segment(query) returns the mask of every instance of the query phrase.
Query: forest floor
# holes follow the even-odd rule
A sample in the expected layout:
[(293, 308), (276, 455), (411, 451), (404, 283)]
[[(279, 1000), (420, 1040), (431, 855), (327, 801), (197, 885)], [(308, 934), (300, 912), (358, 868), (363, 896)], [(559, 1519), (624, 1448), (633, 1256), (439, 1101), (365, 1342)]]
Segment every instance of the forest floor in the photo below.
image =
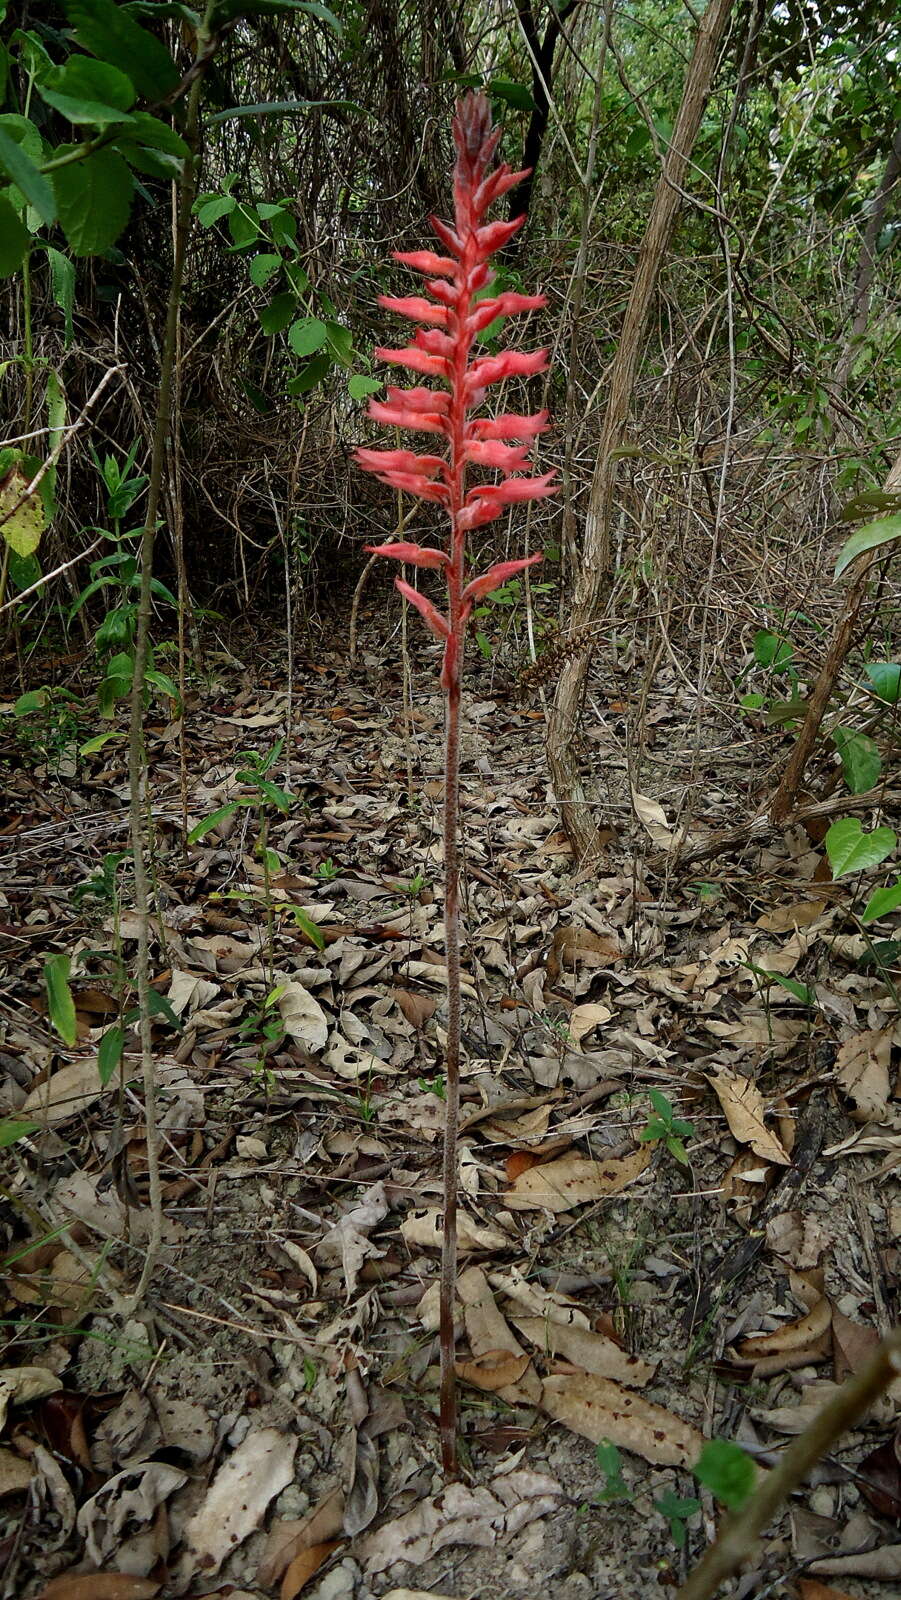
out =
[[(183, 850), (178, 725), (151, 715), (149, 737), (157, 904), (152, 945), (166, 1216), (164, 1254), (143, 1307), (129, 1302), (148, 1235), (145, 1134), (136, 1039), (127, 1037), (123, 1081), (99, 1082), (98, 1043), (118, 1014), (117, 961), (133, 971), (135, 916), (116, 894), (128, 841), (124, 740), (77, 759), (72, 735), (3, 718), (2, 1115), (33, 1125), (5, 1152), (4, 1387), (11, 1404), (0, 1452), (1, 1594), (28, 1600), (139, 1600), (156, 1596), (360, 1600), (389, 1595), (627, 1600), (671, 1592), (714, 1532), (721, 1508), (691, 1474), (706, 1439), (736, 1440), (764, 1469), (888, 1326), (901, 1272), (901, 1111), (889, 1055), (901, 1041), (895, 988), (868, 960), (854, 881), (830, 882), (819, 821), (683, 863), (698, 841), (750, 822), (789, 743), (725, 708), (699, 722), (693, 690), (664, 659), (642, 706), (643, 750), (630, 748), (630, 672), (594, 689), (585, 718), (584, 767), (604, 799), (605, 857), (595, 870), (575, 869), (549, 795), (540, 700), (477, 659), (468, 677), (462, 794), (467, 869), (459, 1360), (465, 1482), (443, 1491), (435, 1428), (443, 1013), (440, 823), (442, 704), (425, 646), (405, 722), (402, 670), (375, 653), (370, 626), (357, 667), (337, 648), (297, 661), (290, 709), (282, 645), (244, 635), (196, 663), (183, 731), (190, 827), (252, 790), (235, 776), (294, 727), (268, 777), (297, 797), (288, 815), (268, 806), (269, 889), (257, 847), (261, 813), (242, 807)], [(814, 1471), (731, 1594), (813, 1600), (892, 1593), (901, 1572), (898, 1401), (890, 1397)], [(71, 955), (79, 1039), (67, 1050), (50, 1027), (41, 967), (58, 951)], [(691, 1126), (669, 1149), (650, 1090)]]

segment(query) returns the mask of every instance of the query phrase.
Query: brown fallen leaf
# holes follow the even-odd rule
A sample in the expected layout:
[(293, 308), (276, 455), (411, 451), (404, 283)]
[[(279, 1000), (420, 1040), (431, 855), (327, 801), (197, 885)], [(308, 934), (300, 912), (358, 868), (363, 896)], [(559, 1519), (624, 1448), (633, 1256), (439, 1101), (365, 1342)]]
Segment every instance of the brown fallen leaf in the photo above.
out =
[(740, 1224), (745, 1226), (749, 1224), (754, 1207), (765, 1198), (774, 1173), (774, 1167), (747, 1150), (738, 1153), (727, 1168), (720, 1182), (720, 1201)]
[(201, 1570), (206, 1578), (218, 1570), (222, 1563), (259, 1525), (271, 1500), (292, 1482), (294, 1458), (299, 1438), (270, 1427), (252, 1429), (216, 1473), (201, 1504), (186, 1525), (183, 1564), (186, 1574)]
[(622, 952), (617, 936), (610, 934), (601, 935), (588, 928), (576, 926), (559, 927), (555, 930), (546, 963), (546, 970), (549, 983), (555, 985), (562, 969), (573, 970), (581, 965), (594, 968), (611, 966), (621, 960)]
[(52, 1580), (36, 1600), (153, 1600), (160, 1592), (160, 1584), (147, 1578), (117, 1573), (99, 1573), (62, 1575)]
[(866, 1030), (843, 1042), (837, 1054), (835, 1067), (837, 1080), (843, 1091), (853, 1102), (852, 1116), (859, 1122), (879, 1121), (885, 1116), (891, 1092), (889, 1068), (893, 1028)]
[(879, 1342), (879, 1335), (876, 1329), (856, 1322), (834, 1308), (832, 1322), (833, 1350), (836, 1382), (842, 1382), (849, 1374), (858, 1372), (873, 1353)]
[(303, 1519), (276, 1521), (270, 1529), (257, 1577), (263, 1588), (273, 1587), (289, 1565), (303, 1551), (313, 1546), (334, 1540), (342, 1532), (345, 1497), (343, 1489), (339, 1486), (329, 1491)]
[(32, 1476), (32, 1465), (13, 1451), (0, 1447), (0, 1499), (22, 1492), (29, 1487)]
[(842, 1556), (833, 1556), (812, 1562), (810, 1570), (828, 1576), (848, 1576), (869, 1577), (880, 1580), (901, 1579), (901, 1544), (881, 1546), (875, 1549)]
[(653, 1378), (656, 1368), (627, 1352), (611, 1339), (590, 1329), (555, 1322), (546, 1317), (514, 1317), (510, 1318), (519, 1332), (546, 1355), (561, 1357), (586, 1372), (634, 1387), (642, 1387)]
[(832, 1236), (817, 1219), (805, 1216), (798, 1208), (773, 1215), (766, 1227), (766, 1240), (768, 1248), (781, 1260), (797, 1271), (806, 1271), (818, 1266), (823, 1255), (832, 1242)]
[(586, 1374), (551, 1376), (543, 1384), (542, 1406), (553, 1418), (594, 1443), (607, 1439), (655, 1464), (689, 1466), (697, 1461), (705, 1442), (703, 1434), (678, 1416), (609, 1380)]
[[(495, 1229), (481, 1225), (462, 1211), (458, 1211), (458, 1248), (461, 1254), (483, 1251), (509, 1250), (513, 1242), (511, 1238)], [(401, 1225), (400, 1232), (406, 1243), (428, 1248), (441, 1249), (443, 1234), (443, 1214), (437, 1207), (415, 1213)]]
[(735, 1356), (741, 1364), (753, 1366), (755, 1376), (763, 1376), (804, 1366), (826, 1357), (831, 1351), (832, 1305), (826, 1297), (822, 1295), (804, 1316), (786, 1324), (771, 1333), (748, 1336), (740, 1341), (735, 1350)]
[(439, 997), (395, 987), (393, 993), (399, 1007), (406, 1020), (415, 1028), (421, 1029), (438, 1008)]
[(787, 932), (794, 928), (808, 927), (817, 920), (827, 907), (827, 901), (815, 899), (797, 902), (790, 905), (777, 907), (757, 918), (756, 926), (766, 932), (777, 933)]
[(17, 1113), (21, 1118), (37, 1120), (50, 1126), (59, 1124), (81, 1112), (104, 1092), (98, 1069), (96, 1055), (77, 1061), (61, 1069), (31, 1091)]
[(722, 1106), (730, 1131), (739, 1143), (747, 1144), (761, 1159), (783, 1165), (790, 1165), (790, 1158), (781, 1142), (764, 1121), (764, 1102), (761, 1092), (751, 1080), (725, 1070), (709, 1076), (709, 1080)]
[(625, 1156), (594, 1160), (570, 1154), (520, 1173), (505, 1196), (506, 1205), (512, 1210), (545, 1209), (557, 1214), (585, 1203), (617, 1194), (634, 1181), (648, 1166), (651, 1158), (648, 1145), (644, 1144)]
[(524, 1375), (530, 1363), (528, 1354), (499, 1349), (487, 1351), (468, 1361), (455, 1362), (455, 1370), (460, 1379), (485, 1392), (497, 1392), (518, 1382)]
[(480, 1268), (473, 1266), (460, 1273), (457, 1283), (457, 1294), (463, 1305), (467, 1337), (472, 1355), (478, 1361), (492, 1352), (503, 1351), (523, 1364), (516, 1377), (502, 1383), (496, 1391), (505, 1402), (512, 1406), (525, 1404), (537, 1405), (540, 1399), (541, 1383), (526, 1352), (522, 1349), (497, 1305), (485, 1274)]
[(25, 1405), (59, 1391), (62, 1387), (62, 1382), (58, 1376), (46, 1368), (34, 1366), (0, 1368), (0, 1429), (4, 1425), (9, 1404)]
[(496, 1476), (488, 1487), (471, 1488), (460, 1483), (451, 1483), (431, 1499), (423, 1501), (359, 1542), (354, 1551), (369, 1573), (378, 1573), (399, 1560), (420, 1565), (451, 1543), (489, 1547), (556, 1508), (562, 1492), (558, 1483), (546, 1474), (517, 1470)]
[(294, 1600), (327, 1559), (339, 1545), (341, 1541), (327, 1541), (310, 1547), (299, 1553), (289, 1565), (283, 1576), (280, 1591), (280, 1600)]
[(858, 1463), (855, 1480), (863, 1495), (879, 1514), (896, 1521), (901, 1521), (901, 1432), (896, 1432), (894, 1436), (886, 1440)]

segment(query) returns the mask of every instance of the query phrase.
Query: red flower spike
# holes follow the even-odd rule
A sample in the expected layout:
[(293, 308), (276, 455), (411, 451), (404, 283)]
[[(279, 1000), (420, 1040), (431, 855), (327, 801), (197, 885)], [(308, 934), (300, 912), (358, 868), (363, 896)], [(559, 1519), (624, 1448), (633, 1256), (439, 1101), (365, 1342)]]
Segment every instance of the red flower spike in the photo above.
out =
[[(495, 355), (478, 355), (475, 337), (496, 318), (541, 309), (545, 298), (505, 291), (478, 302), (476, 296), (495, 282), (489, 259), (517, 233), (524, 219), (489, 222), (488, 207), (528, 175), (500, 164), (490, 171), (500, 132), (493, 128), (487, 96), (469, 93), (457, 105), (452, 130), (457, 153), (453, 179), (453, 224), (434, 218), (431, 224), (444, 254), (429, 250), (395, 252), (394, 259), (424, 275), (426, 296), (380, 297), (382, 307), (420, 324), (409, 346), (375, 350), (376, 358), (439, 381), (439, 387), (388, 387), (387, 399), (370, 402), (369, 418), (394, 427), (444, 438), (447, 458), (402, 451), (358, 450), (357, 463), (390, 485), (444, 505), (450, 524), (449, 553), (400, 541), (370, 548), (393, 559), (444, 570), (449, 600), (445, 617), (425, 595), (396, 579), (397, 590), (415, 607), (444, 647), (440, 684), (447, 697), (444, 847), (448, 1006), (445, 1057), (447, 1108), (445, 1155), (444, 1239), (440, 1285), (441, 1394), (440, 1427), (445, 1472), (456, 1476), (457, 1464), (454, 1350), (454, 1297), (456, 1250), (456, 1134), (460, 1073), (460, 988), (458, 800), (461, 672), (467, 622), (477, 600), (539, 559), (538, 555), (498, 564), (466, 582), (466, 532), (494, 520), (507, 506), (553, 494), (553, 473), (528, 477), (530, 445), (547, 425), (547, 413), (505, 414), (492, 419), (475, 417), (489, 386), (510, 377), (526, 378), (546, 369), (547, 352), (507, 350)], [(499, 472), (500, 481), (467, 488), (467, 470)]]

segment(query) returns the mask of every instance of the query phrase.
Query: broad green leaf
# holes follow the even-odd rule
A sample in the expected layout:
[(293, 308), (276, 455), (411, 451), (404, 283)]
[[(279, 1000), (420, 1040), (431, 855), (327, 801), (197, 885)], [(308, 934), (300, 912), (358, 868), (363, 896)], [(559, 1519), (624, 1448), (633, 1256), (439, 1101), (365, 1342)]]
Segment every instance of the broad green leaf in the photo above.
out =
[(876, 490), (870, 490), (858, 494), (841, 508), (840, 515), (843, 521), (858, 520), (865, 516), (870, 516), (875, 512), (893, 512), (901, 510), (901, 494)]
[(237, 802), (232, 802), (221, 807), (197, 824), (188, 834), (187, 842), (191, 844), (201, 841), (204, 837), (221, 823), (233, 815), (238, 810)]
[(73, 315), (75, 288), (75, 268), (70, 258), (52, 246), (46, 246), (46, 253), (50, 268), (53, 297), (56, 304), (63, 313), (65, 332), (65, 341), (67, 348), (74, 336)]
[(119, 1067), (122, 1057), (124, 1042), (124, 1029), (121, 1023), (115, 1023), (104, 1033), (100, 1041), (98, 1051), (98, 1071), (102, 1087), (107, 1086)]
[(878, 865), (892, 852), (896, 844), (896, 836), (892, 829), (885, 826), (876, 827), (870, 834), (864, 833), (859, 819), (852, 817), (839, 819), (830, 826), (825, 838), (826, 849), (834, 879)]
[(121, 148), (123, 144), (136, 142), (169, 155), (183, 159), (190, 154), (189, 147), (180, 134), (167, 123), (147, 112), (139, 111), (132, 114), (127, 126), (117, 137), (117, 144)]
[(355, 400), (360, 400), (380, 390), (383, 386), (381, 381), (363, 374), (352, 374), (348, 380), (348, 391), (351, 398)]
[(65, 11), (79, 44), (104, 61), (110, 63), (128, 76), (141, 97), (152, 102), (161, 100), (179, 84), (181, 75), (166, 47), (152, 34), (142, 27), (114, 0), (65, 0)]
[(109, 741), (121, 741), (124, 737), (123, 733), (111, 730), (94, 736), (79, 747), (79, 754), (83, 756), (89, 756), (100, 752)]
[(37, 1130), (41, 1125), (32, 1121), (12, 1119), (2, 1119), (0, 1123), (0, 1148), (7, 1148), (21, 1138)]
[(711, 1491), (715, 1497), (730, 1509), (735, 1510), (741, 1507), (753, 1492), (756, 1481), (756, 1470), (752, 1460), (745, 1451), (731, 1441), (712, 1439), (706, 1443), (696, 1466), (692, 1469), (695, 1477)]
[(50, 1020), (67, 1046), (74, 1047), (77, 1037), (75, 1005), (69, 984), (70, 958), (67, 954), (63, 953), (50, 957), (44, 966), (44, 972)]
[(132, 81), (114, 66), (76, 54), (61, 67), (56, 69), (38, 86), (42, 99), (74, 124), (87, 124), (100, 127), (111, 126), (128, 120), (128, 114), (136, 98)]
[(854, 532), (847, 540), (840, 553), (835, 566), (834, 577), (838, 578), (860, 554), (895, 540), (901, 537), (901, 513), (865, 525)]
[(869, 678), (878, 697), (887, 704), (897, 705), (901, 699), (901, 664), (894, 662), (877, 662), (867, 664), (864, 670)]
[(237, 202), (231, 195), (223, 195), (195, 202), (194, 210), (202, 226), (209, 228), (222, 218), (231, 214)]
[(763, 629), (756, 631), (753, 648), (755, 659), (760, 665), (779, 671), (785, 668), (793, 657), (793, 648), (787, 640), (768, 630)]
[(267, 336), (271, 336), (281, 331), (288, 326), (294, 316), (296, 309), (296, 301), (295, 296), (289, 293), (283, 293), (275, 296), (270, 305), (261, 309), (259, 313), (259, 317), (262, 329)]
[(251, 18), (258, 16), (277, 16), (293, 12), (307, 13), (325, 22), (339, 38), (343, 33), (342, 25), (333, 12), (318, 0), (221, 0), (216, 9), (217, 25), (236, 17)]
[(177, 686), (171, 677), (155, 669), (145, 670), (145, 681), (162, 692), (177, 704), (181, 701)]
[(20, 269), (31, 241), (31, 236), (19, 217), (8, 197), (9, 191), (0, 192), (0, 279), (7, 278), (13, 275)]
[(49, 703), (49, 694), (45, 689), (28, 691), (18, 698), (13, 706), (13, 715), (18, 718), (34, 714), (44, 709)]
[(234, 245), (238, 249), (243, 249), (258, 239), (260, 235), (260, 226), (253, 207), (236, 205), (230, 214), (228, 220), (228, 224)]
[(279, 254), (263, 253), (254, 257), (250, 264), (250, 277), (253, 284), (257, 287), (263, 287), (280, 268), (282, 264), (282, 258)]
[(0, 116), (0, 129), (18, 146), (34, 166), (39, 167), (44, 159), (44, 144), (39, 130), (30, 119), (15, 113), (6, 113)]
[(50, 184), (23, 148), (0, 123), (0, 166), (17, 186), (47, 226), (52, 226), (56, 220), (56, 201)]
[(286, 791), (268, 779), (257, 776), (252, 780), (264, 796), (280, 810), (285, 813), (289, 811), (295, 800), (295, 796)]
[(36, 491), (22, 500), (23, 492), (27, 489), (30, 479), (21, 466), (17, 466), (0, 481), (0, 536), (19, 557), (28, 558), (38, 547), (47, 522), (43, 500)]
[(306, 393), (322, 381), (329, 371), (332, 364), (331, 356), (326, 353), (317, 353), (301, 371), (286, 384), (286, 391), (289, 395), (296, 396)]
[(127, 224), (134, 188), (132, 176), (123, 158), (111, 149), (101, 149), (82, 160), (56, 170), (52, 175), (60, 222), (73, 254), (80, 257), (102, 253), (111, 246)]
[(887, 885), (873, 892), (861, 916), (861, 922), (865, 924), (883, 918), (901, 906), (901, 878), (893, 884)]
[[(52, 451), (58, 444), (66, 424), (67, 412), (66, 397), (56, 371), (52, 369), (48, 371), (46, 397), (48, 425), (48, 445)], [(48, 481), (53, 498), (48, 514), (48, 519), (55, 515), (56, 473), (56, 466), (48, 468), (44, 481)]]
[(811, 1006), (816, 1004), (816, 994), (814, 989), (796, 980), (774, 971), (761, 968), (757, 970), (771, 982), (777, 984), (804, 1004)]
[(295, 354), (301, 357), (312, 355), (325, 344), (329, 331), (326, 323), (316, 318), (305, 318), (294, 322), (288, 333), (288, 343)]
[(336, 360), (345, 367), (349, 367), (353, 358), (353, 338), (351, 330), (333, 321), (326, 323), (329, 349)]
[(302, 908), (295, 906), (290, 908), (296, 925), (311, 941), (317, 949), (321, 950), (325, 949), (325, 939), (319, 927)]
[(486, 87), (489, 94), (495, 99), (517, 110), (532, 111), (536, 109), (534, 99), (530, 90), (527, 86), (504, 78), (496, 78), (489, 81)]
[(150, 988), (147, 995), (148, 1013), (152, 1016), (163, 1016), (171, 1027), (181, 1032), (182, 1023), (167, 997)]
[(650, 142), (651, 135), (649, 129), (644, 123), (632, 129), (627, 138), (624, 147), (626, 156), (630, 158), (634, 157), (641, 153)]
[(327, 108), (372, 115), (355, 101), (327, 99), (329, 100), (297, 100), (264, 102), (232, 107), (212, 114), (208, 120), (212, 125), (226, 121), (252, 117), (288, 115), (317, 108)]
[(836, 727), (831, 736), (840, 757), (845, 781), (853, 794), (864, 794), (877, 783), (881, 770), (881, 760), (878, 748), (873, 740), (859, 731)]

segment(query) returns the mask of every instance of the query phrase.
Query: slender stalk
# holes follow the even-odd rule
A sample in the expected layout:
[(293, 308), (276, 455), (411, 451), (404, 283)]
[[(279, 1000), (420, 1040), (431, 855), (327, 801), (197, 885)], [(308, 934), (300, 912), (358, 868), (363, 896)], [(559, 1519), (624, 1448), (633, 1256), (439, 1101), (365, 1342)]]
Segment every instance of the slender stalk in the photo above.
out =
[(447, 979), (447, 1041), (445, 1058), (446, 1096), (443, 1159), (443, 1194), (444, 1208), (440, 1289), (440, 1426), (443, 1469), (447, 1478), (458, 1476), (454, 1317), (457, 1245), (457, 1149), (460, 1090), (461, 997), (459, 889), (460, 883), (459, 822), (459, 763), (461, 694), (459, 672), (446, 694), (446, 729), (444, 818), (445, 897), (444, 902)]
[[(144, 698), (152, 607), (152, 578), (156, 528), (171, 421), (172, 384), (177, 350), (181, 292), (196, 186), (199, 133), (199, 108), (204, 74), (198, 73), (192, 82), (187, 104), (185, 135), (190, 154), (185, 158), (179, 188), (172, 268), (151, 452), (146, 513), (141, 540), (139, 593), (129, 731), (129, 825), (134, 868), (134, 898), (138, 924), (137, 979), (140, 1042), (145, 1108), (151, 1234), (134, 1298), (136, 1303), (142, 1300), (160, 1252), (163, 1222), (155, 1073), (151, 1032), (149, 950), (150, 903), (145, 812), (147, 782), (144, 731)], [(214, 7), (211, 3), (197, 36), (198, 57), (209, 62), (209, 21)]]
[(744, 1559), (750, 1555), (758, 1538), (784, 1500), (841, 1436), (863, 1416), (876, 1398), (901, 1374), (901, 1330), (899, 1326), (879, 1346), (859, 1374), (849, 1378), (814, 1418), (808, 1428), (787, 1447), (777, 1467), (768, 1473), (744, 1509), (726, 1519), (719, 1536), (679, 1590), (674, 1600), (712, 1600), (722, 1582), (736, 1571)]

